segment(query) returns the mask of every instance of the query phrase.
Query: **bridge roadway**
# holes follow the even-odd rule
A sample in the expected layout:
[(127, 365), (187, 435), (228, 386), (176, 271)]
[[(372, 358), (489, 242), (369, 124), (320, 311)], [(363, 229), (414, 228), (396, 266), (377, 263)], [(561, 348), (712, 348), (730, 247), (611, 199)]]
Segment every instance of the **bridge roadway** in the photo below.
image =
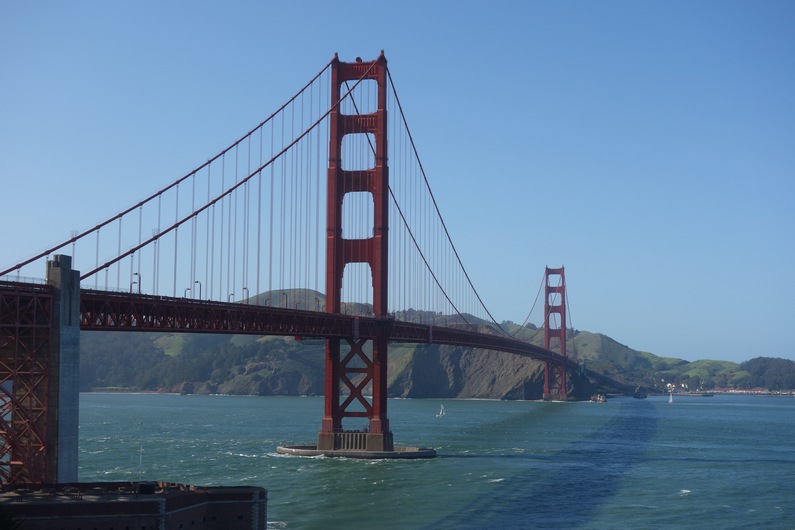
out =
[(504, 336), (465, 329), (399, 321), (392, 318), (366, 317), (239, 303), (232, 303), (108, 291), (82, 289), (80, 299), (80, 330), (147, 331), (193, 333), (224, 333), (338, 338), (373, 339), (386, 325), (390, 342), (445, 344), (487, 349), (507, 352), (539, 360), (574, 365), (571, 360), (538, 346)]

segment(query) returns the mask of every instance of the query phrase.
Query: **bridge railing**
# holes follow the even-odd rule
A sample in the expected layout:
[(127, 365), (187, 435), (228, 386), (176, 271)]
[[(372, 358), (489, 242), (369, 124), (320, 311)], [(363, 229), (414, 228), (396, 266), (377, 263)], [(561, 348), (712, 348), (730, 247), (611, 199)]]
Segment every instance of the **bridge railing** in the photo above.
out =
[(41, 284), (45, 284), (47, 283), (46, 279), (42, 278), (28, 277), (17, 275), (4, 275), (0, 277), (0, 282), (11, 283)]

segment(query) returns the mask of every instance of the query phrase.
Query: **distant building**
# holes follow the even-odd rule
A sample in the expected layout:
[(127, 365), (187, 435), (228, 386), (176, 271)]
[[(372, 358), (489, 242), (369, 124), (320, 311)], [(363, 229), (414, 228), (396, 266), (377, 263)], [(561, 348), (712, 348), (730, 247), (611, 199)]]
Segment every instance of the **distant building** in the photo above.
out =
[(771, 391), (765, 388), (760, 387), (750, 388), (716, 388), (712, 391), (719, 393), (732, 394), (741, 394), (745, 395), (749, 394), (756, 395), (760, 395), (771, 394)]
[(96, 482), (89, 483), (18, 485), (5, 485), (0, 488), (0, 527), (24, 530), (239, 530), (266, 530), (267, 491), (260, 487), (204, 487), (162, 482)]

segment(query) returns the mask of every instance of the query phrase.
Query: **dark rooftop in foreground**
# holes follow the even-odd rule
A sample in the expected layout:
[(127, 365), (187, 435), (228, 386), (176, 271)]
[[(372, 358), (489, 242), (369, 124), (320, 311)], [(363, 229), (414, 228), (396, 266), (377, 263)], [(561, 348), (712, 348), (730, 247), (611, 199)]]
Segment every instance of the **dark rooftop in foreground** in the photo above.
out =
[(209, 487), (163, 482), (93, 482), (89, 483), (3, 485), (0, 489), (0, 528), (8, 526), (22, 530), (158, 530), (162, 529), (227, 530), (266, 530), (267, 492), (264, 488), (253, 486)]

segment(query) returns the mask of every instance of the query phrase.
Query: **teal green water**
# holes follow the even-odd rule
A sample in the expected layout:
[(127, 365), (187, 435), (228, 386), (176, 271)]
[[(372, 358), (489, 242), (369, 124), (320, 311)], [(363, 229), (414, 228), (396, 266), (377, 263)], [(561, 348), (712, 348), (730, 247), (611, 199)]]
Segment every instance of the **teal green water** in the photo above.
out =
[[(389, 415), (396, 444), (434, 447), (439, 455), (436, 459), (409, 461), (371, 461), (283, 456), (276, 453), (276, 445), (314, 443), (323, 411), (323, 398), (200, 396), (134, 394), (82, 394), (80, 412), (80, 480), (161, 480), (203, 485), (258, 485), (268, 488), (268, 528), (594, 528), (795, 528), (795, 398), (736, 396), (684, 398), (668, 403), (667, 398), (615, 399), (603, 404), (487, 401), (475, 400), (389, 400)], [(435, 417), (443, 402), (446, 416)]]

